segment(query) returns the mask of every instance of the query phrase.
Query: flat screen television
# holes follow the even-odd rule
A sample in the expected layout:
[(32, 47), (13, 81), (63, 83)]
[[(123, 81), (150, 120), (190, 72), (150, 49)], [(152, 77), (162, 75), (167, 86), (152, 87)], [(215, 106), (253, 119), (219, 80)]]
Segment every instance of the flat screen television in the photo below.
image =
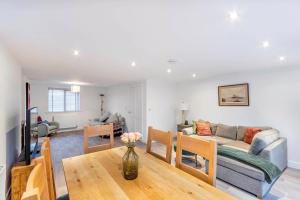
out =
[(26, 116), (25, 131), (24, 140), (25, 147), (24, 145), (25, 157), (25, 164), (28, 165), (30, 164), (31, 160), (31, 158), (34, 158), (38, 152), (38, 137), (34, 138), (35, 139), (31, 138), (31, 117), (32, 111), (36, 109), (36, 107), (35, 107), (28, 109), (26, 112)]
[(38, 138), (31, 138), (31, 116), (33, 112), (36, 112), (37, 108), (38, 107), (30, 107), (30, 84), (26, 82), (26, 96), (25, 101), (26, 99), (25, 106), (25, 113), (26, 111), (25, 121), (26, 122), (22, 124), (21, 132), (22, 131), (21, 135), (22, 145), (22, 150), (20, 155), (18, 159), (18, 162), (25, 163), (26, 165), (30, 165), (31, 159), (35, 157), (38, 151)]

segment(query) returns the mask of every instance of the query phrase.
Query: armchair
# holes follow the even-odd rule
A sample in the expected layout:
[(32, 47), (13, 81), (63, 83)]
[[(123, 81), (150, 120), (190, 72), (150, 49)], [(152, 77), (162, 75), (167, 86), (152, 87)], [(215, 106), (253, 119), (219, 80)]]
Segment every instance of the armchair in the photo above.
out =
[(59, 127), (59, 123), (57, 122), (53, 122), (45, 123), (44, 122), (37, 124), (37, 123), (32, 125), (31, 128), (32, 133), (34, 136), (43, 137), (51, 135), (58, 132)]

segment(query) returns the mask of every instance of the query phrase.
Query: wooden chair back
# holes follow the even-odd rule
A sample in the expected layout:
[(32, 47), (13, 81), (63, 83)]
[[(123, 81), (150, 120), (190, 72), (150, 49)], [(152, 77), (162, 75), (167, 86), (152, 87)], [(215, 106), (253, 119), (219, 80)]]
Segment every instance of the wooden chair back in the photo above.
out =
[(35, 167), (34, 167), (29, 176), (26, 187), (26, 191), (23, 194), (21, 200), (50, 200), (50, 196), (48, 188), (48, 181), (47, 183), (46, 167), (44, 155), (33, 160)]
[[(177, 139), (176, 162), (176, 167), (194, 176), (203, 180), (211, 185), (215, 186), (216, 180), (216, 168), (217, 148), (216, 141), (212, 140), (206, 140), (199, 138), (192, 137), (185, 135), (181, 132), (180, 131), (177, 135)], [(194, 168), (183, 163), (182, 162), (182, 150), (185, 150), (191, 152), (200, 156), (207, 160), (209, 164), (208, 165), (208, 173), (203, 172)]]
[(46, 170), (48, 184), (48, 188), (50, 195), (50, 200), (55, 200), (56, 198), (56, 194), (54, 178), (52, 162), (51, 156), (51, 152), (50, 141), (48, 137), (46, 137), (43, 142), (41, 148), (41, 155), (44, 156), (45, 160)]
[[(172, 149), (172, 134), (170, 131), (166, 132), (159, 130), (151, 128), (153, 127), (148, 127), (148, 135), (146, 152), (151, 154), (160, 159), (163, 160), (168, 163), (171, 163)], [(152, 141), (156, 141), (162, 144), (166, 145), (166, 153), (165, 157), (162, 156), (152, 151)]]
[[(89, 153), (97, 151), (99, 151), (112, 148), (114, 145), (114, 138), (113, 127), (113, 123), (111, 123), (107, 125), (85, 126), (84, 129), (84, 140), (83, 144), (84, 148), (84, 154)], [(110, 142), (107, 144), (98, 145), (94, 146), (89, 146), (89, 138), (99, 136), (106, 136), (104, 135), (109, 135), (110, 137)]]

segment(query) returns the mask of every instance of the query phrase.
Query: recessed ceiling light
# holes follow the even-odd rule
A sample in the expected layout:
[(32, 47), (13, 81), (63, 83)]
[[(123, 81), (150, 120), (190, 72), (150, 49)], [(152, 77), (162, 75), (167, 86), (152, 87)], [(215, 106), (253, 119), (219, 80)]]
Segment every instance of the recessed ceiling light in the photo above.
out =
[(88, 85), (92, 85), (92, 84), (87, 82), (73, 81), (65, 81), (60, 83), (63, 83), (61, 84), (75, 85), (79, 85), (83, 86)]
[(269, 47), (270, 45), (269, 41), (263, 41), (262, 43), (262, 47), (265, 48)]
[(233, 21), (237, 21), (239, 19), (239, 15), (237, 11), (235, 10), (231, 11), (229, 11), (228, 14), (229, 18), (233, 23)]
[(167, 70), (167, 73), (171, 73), (172, 71), (169, 67)]
[(78, 56), (79, 54), (79, 50), (74, 50), (73, 53), (73, 55)]
[(285, 61), (285, 57), (284, 56), (280, 56), (279, 59), (281, 61)]
[(132, 67), (135, 67), (136, 65), (137, 64), (133, 61), (131, 64)]
[(192, 75), (193, 78), (196, 78), (196, 74), (194, 72)]

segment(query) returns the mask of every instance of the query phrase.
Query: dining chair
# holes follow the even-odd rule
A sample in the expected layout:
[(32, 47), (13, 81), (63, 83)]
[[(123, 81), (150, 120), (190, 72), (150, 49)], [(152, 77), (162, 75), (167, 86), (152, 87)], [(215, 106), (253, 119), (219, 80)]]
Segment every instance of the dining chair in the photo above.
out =
[[(114, 145), (114, 138), (113, 127), (113, 123), (109, 123), (111, 124), (103, 125), (97, 125), (93, 126), (89, 125), (84, 127), (84, 142), (83, 140), (84, 152), (85, 154), (97, 151), (99, 151), (112, 148)], [(109, 135), (110, 139), (110, 142), (107, 144), (97, 145), (93, 146), (89, 146), (89, 138), (95, 137), (98, 136), (106, 136), (104, 135)]]
[(50, 200), (50, 193), (49, 193), (47, 177), (46, 172), (46, 167), (44, 155), (40, 157), (36, 158), (35, 159), (31, 161), (34, 162), (35, 166), (31, 172), (28, 179), (26, 186), (26, 190), (23, 194), (21, 200)]
[[(49, 191), (49, 185), (46, 167), (46, 159), (43, 155), (39, 157), (32, 160), (32, 165), (33, 163), (34, 167), (29, 176), (27, 181), (26, 188), (26, 189), (22, 196), (21, 200), (51, 200), (52, 197), (51, 194), (52, 187)], [(56, 198), (54, 195), (54, 200), (69, 200), (69, 198), (68, 194)], [(55, 188), (52, 189), (55, 190)]]
[[(168, 163), (171, 163), (172, 149), (172, 133), (169, 131), (167, 132), (155, 129), (154, 130), (151, 126), (149, 127), (148, 128), (148, 135), (146, 152), (151, 154), (156, 157)], [(165, 157), (159, 154), (152, 151), (152, 141), (155, 141), (162, 144), (166, 145), (166, 153)]]
[[(215, 186), (216, 180), (216, 166), (217, 148), (216, 141), (214, 140), (205, 140), (199, 137), (199, 138), (192, 137), (185, 135), (184, 136), (182, 132), (178, 132), (177, 135), (177, 140), (176, 163), (176, 167), (214, 186)], [(206, 169), (207, 173), (203, 172), (183, 163), (182, 160), (182, 151), (185, 150), (196, 154), (204, 158), (208, 163), (208, 169)]]
[(45, 159), (46, 173), (48, 184), (48, 189), (50, 196), (50, 200), (55, 200), (56, 198), (56, 194), (54, 178), (52, 162), (51, 156), (51, 152), (50, 141), (48, 137), (44, 138), (41, 148), (41, 155), (44, 156)]

